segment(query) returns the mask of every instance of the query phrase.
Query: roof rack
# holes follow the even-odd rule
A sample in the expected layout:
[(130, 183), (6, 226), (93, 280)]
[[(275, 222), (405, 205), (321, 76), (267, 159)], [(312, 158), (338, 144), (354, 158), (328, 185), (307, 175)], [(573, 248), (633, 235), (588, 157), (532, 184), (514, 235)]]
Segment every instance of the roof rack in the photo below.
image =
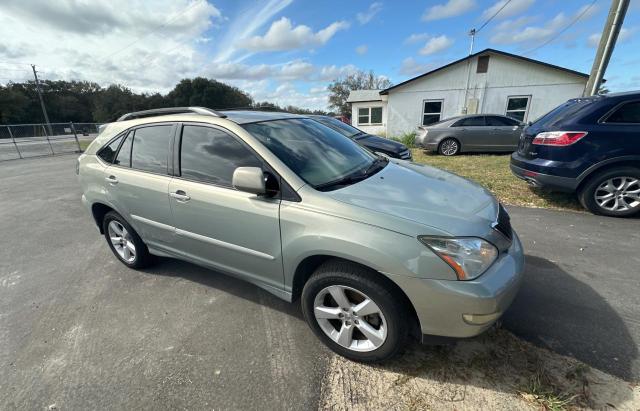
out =
[(121, 116), (115, 121), (122, 121), (140, 118), (164, 115), (189, 113), (213, 116), (223, 118), (227, 116), (223, 114), (211, 109), (203, 107), (173, 107), (171, 108), (162, 108), (140, 111), (128, 113)]

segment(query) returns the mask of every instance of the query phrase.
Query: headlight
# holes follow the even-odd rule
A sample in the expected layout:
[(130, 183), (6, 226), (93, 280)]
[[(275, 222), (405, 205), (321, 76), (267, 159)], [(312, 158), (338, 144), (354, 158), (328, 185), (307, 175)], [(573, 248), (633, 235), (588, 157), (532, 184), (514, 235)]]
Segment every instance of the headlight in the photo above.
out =
[(477, 278), (491, 266), (498, 256), (498, 251), (494, 245), (480, 238), (453, 238), (437, 237), (419, 236), (418, 239), (433, 251), (449, 265), (450, 265), (455, 272), (459, 280), (471, 280)]

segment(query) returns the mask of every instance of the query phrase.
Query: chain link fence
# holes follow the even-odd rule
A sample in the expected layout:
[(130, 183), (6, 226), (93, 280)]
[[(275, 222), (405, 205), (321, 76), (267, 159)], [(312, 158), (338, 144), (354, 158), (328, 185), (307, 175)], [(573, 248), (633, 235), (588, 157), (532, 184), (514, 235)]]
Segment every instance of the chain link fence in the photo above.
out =
[(67, 123), (0, 125), (0, 161), (6, 160), (53, 155), (67, 153), (82, 152), (83, 148), (97, 136), (99, 123), (77, 123), (69, 122)]

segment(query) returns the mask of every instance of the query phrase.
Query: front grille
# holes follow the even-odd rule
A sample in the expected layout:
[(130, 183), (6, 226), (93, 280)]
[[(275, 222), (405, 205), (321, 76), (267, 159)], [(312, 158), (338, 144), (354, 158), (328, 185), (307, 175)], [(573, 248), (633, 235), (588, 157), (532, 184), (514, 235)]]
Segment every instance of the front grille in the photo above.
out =
[(501, 204), (499, 204), (499, 208), (496, 222), (494, 226), (495, 229), (504, 235), (510, 240), (512, 239), (513, 233), (510, 221), (510, 218), (507, 212)]

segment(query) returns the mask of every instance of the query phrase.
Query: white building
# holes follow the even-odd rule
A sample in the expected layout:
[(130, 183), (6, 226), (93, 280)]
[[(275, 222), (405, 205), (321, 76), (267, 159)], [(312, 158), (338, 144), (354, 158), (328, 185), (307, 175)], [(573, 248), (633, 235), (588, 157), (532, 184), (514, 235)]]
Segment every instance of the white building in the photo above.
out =
[(352, 124), (366, 132), (394, 136), (413, 131), (420, 125), (427, 125), (442, 119), (462, 114), (476, 114), (480, 113), (505, 114), (523, 121), (532, 121), (569, 99), (581, 96), (588, 79), (587, 74), (516, 55), (492, 49), (487, 49), (403, 82), (384, 90), (353, 90), (347, 101), (352, 104)]

